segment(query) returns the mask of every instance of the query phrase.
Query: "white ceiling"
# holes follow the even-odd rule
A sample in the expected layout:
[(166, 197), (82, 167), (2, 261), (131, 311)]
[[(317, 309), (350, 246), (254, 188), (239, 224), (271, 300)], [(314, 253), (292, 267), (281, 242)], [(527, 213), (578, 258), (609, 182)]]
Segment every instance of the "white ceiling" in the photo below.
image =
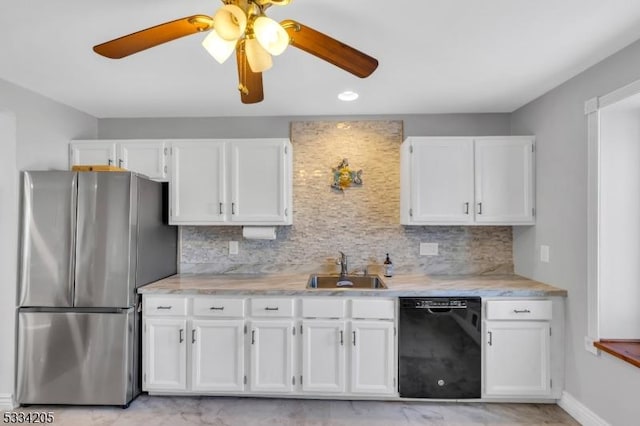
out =
[[(442, 113), (454, 112), (510, 112), (627, 45), (640, 37), (640, 1), (618, 0), (397, 0), (384, 2), (372, 0), (294, 0), (288, 7), (271, 7), (267, 14), (278, 21), (289, 17), (378, 58), (380, 65), (370, 78), (360, 79), (296, 48), (288, 48), (283, 55), (274, 58), (274, 67), (263, 74), (265, 101), (254, 105), (241, 104), (237, 90), (236, 66), (233, 57), (221, 66), (199, 45), (205, 34), (195, 34), (116, 61), (104, 58), (92, 52), (93, 45), (158, 24), (194, 14), (212, 15), (222, 3), (212, 0), (5, 0), (0, 2), (0, 77), (97, 117), (176, 117)], [(337, 101), (337, 93), (346, 89), (358, 91), (361, 97), (351, 104)]]

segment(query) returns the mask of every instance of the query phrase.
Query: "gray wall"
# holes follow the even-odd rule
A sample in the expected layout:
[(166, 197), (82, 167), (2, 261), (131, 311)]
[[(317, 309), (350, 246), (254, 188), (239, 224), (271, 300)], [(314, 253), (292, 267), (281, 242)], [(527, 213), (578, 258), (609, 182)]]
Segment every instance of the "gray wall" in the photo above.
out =
[[(612, 425), (629, 425), (632, 419), (640, 419), (640, 405), (638, 401), (640, 378), (640, 369), (607, 355), (596, 357), (585, 351), (583, 339), (587, 334), (587, 124), (583, 102), (593, 97), (603, 95), (640, 78), (640, 42), (636, 42), (522, 108), (512, 114), (511, 125), (513, 134), (535, 134), (537, 142), (537, 223), (535, 227), (514, 228), (514, 260), (516, 273), (568, 289), (566, 325), (566, 391)], [(538, 248), (540, 244), (550, 245), (551, 263), (539, 263)]]
[(95, 138), (97, 134), (97, 119), (4, 81), (0, 79), (0, 145), (2, 152), (0, 159), (0, 248), (0, 287), (2, 295), (0, 299), (0, 367), (0, 408), (7, 408), (12, 396), (14, 384), (15, 316), (17, 280), (18, 224), (18, 193), (19, 171), (27, 169), (63, 169), (68, 167), (68, 141), (74, 138)]
[(317, 117), (305, 116), (259, 117), (238, 118), (234, 117), (206, 118), (150, 118), (128, 119), (100, 119), (98, 127), (98, 138), (103, 139), (152, 138), (195, 138), (290, 137), (290, 122), (295, 121), (333, 121), (356, 120), (402, 120), (404, 127), (404, 136), (424, 135), (435, 136), (500, 135), (508, 134), (510, 122), (508, 114), (426, 114), (423, 115), (373, 116), (342, 116), (338, 117), (322, 116)]

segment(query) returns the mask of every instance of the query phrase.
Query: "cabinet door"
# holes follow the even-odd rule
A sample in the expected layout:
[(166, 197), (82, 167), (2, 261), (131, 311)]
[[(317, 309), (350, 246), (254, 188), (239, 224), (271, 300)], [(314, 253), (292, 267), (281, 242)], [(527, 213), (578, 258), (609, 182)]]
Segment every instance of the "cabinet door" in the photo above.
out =
[(548, 322), (544, 321), (535, 322), (523, 321), (485, 321), (484, 348), (484, 387), (486, 396), (545, 396), (550, 394), (551, 387), (550, 380), (550, 327)]
[(351, 326), (350, 344), (352, 348), (351, 363), (351, 392), (355, 393), (378, 394), (389, 394), (396, 392), (395, 377), (396, 372), (394, 353), (394, 327), (392, 322), (384, 321), (352, 321)]
[(290, 213), (287, 209), (287, 155), (289, 155), (286, 141), (279, 139), (264, 139), (262, 140), (243, 140), (230, 143), (231, 155), (231, 221), (235, 222), (263, 224), (285, 224)]
[(147, 318), (145, 322), (146, 355), (145, 390), (186, 390), (186, 371), (187, 367), (186, 360), (186, 341), (187, 331), (185, 319)]
[(475, 141), (475, 188), (476, 202), (475, 209), (476, 215), (475, 220), (479, 223), (512, 224), (520, 224), (533, 223), (534, 206), (533, 164), (533, 137), (504, 137), (502, 138), (484, 138)]
[(410, 220), (412, 224), (468, 224), (473, 222), (473, 138), (415, 138), (410, 149), (410, 167), (411, 171), (410, 182), (411, 191)]
[(244, 320), (193, 320), (190, 338), (192, 345), (192, 390), (211, 391), (242, 391), (244, 387)]
[(251, 356), (250, 379), (250, 389), (254, 392), (292, 392), (294, 382), (292, 361), (294, 324), (291, 320), (277, 321), (266, 321), (253, 321), (251, 325)]
[(147, 176), (152, 179), (159, 180), (165, 180), (167, 177), (167, 168), (165, 159), (167, 154), (164, 141), (157, 141), (149, 140), (147, 141), (134, 141), (120, 142), (119, 147), (118, 166)]
[(303, 331), (301, 336), (303, 341), (302, 348), (302, 371), (303, 379), (302, 390), (310, 392), (320, 392), (341, 393), (345, 391), (345, 343), (349, 343), (345, 328), (345, 322), (336, 320), (304, 320), (302, 324)]
[(225, 209), (225, 142), (213, 141), (175, 141), (171, 143), (172, 161), (171, 159), (170, 202), (171, 207), (170, 218), (170, 224), (208, 224), (224, 222), (226, 218)]
[(100, 142), (92, 141), (75, 141), (70, 144), (70, 166), (79, 165), (110, 165), (117, 166), (116, 161), (116, 143), (112, 141), (104, 141)]

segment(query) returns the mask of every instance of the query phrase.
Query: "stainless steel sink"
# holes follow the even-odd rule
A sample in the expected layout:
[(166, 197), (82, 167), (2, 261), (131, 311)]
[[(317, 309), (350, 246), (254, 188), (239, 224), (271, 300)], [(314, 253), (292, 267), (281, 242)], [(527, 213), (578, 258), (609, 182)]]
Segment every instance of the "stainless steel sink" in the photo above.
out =
[(311, 274), (306, 288), (315, 289), (337, 289), (341, 288), (346, 289), (386, 289), (387, 287), (381, 278), (377, 275), (348, 275), (344, 276), (336, 275), (331, 275)]

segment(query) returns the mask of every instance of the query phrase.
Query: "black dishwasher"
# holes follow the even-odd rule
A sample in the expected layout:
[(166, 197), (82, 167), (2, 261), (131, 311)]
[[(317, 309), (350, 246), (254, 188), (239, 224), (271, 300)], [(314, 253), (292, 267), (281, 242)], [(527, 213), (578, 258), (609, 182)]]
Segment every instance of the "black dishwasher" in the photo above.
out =
[(399, 327), (398, 341), (399, 345), (399, 393), (401, 397), (414, 398), (459, 399), (481, 398), (481, 299), (477, 297), (435, 297), (433, 298), (400, 298)]

